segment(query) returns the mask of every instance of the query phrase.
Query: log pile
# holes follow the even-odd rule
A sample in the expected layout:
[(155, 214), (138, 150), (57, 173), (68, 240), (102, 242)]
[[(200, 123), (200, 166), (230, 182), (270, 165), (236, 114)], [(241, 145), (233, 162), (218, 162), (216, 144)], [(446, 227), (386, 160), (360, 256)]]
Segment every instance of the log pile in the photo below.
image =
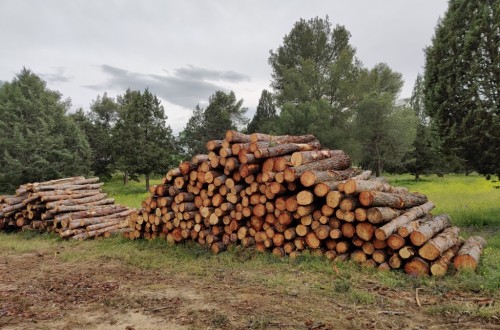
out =
[(351, 260), (383, 270), (392, 269), (403, 269), (410, 275), (443, 275), (453, 261), (456, 268), (475, 268), (485, 242), (478, 237), (463, 244), (457, 227), (452, 226), (448, 215), (431, 215), (434, 205), (425, 195), (410, 192), (404, 188), (391, 186), (382, 179), (371, 177), (371, 172), (351, 169), (349, 156), (342, 151), (322, 149), (318, 140), (313, 135), (297, 136), (273, 136), (259, 133), (248, 135), (228, 130), (224, 140), (207, 141), (207, 154), (198, 155), (168, 171), (161, 185), (152, 187), (150, 196), (142, 202), (142, 209), (128, 218), (131, 231), (124, 234), (131, 239), (143, 238), (147, 239), (162, 238), (171, 243), (193, 240), (208, 246), (215, 254), (223, 251), (231, 244), (253, 247), (259, 251), (272, 251), (274, 255), (295, 257), (305, 252), (323, 255), (332, 260)]
[(137, 211), (127, 207), (114, 204), (115, 200), (102, 192), (99, 178), (73, 177), (49, 181), (24, 184), (17, 189), (15, 195), (6, 195), (0, 196), (0, 230), (8, 231), (27, 230), (35, 230), (41, 232), (52, 232), (57, 233), (64, 238), (85, 239), (100, 236), (108, 237), (113, 233), (120, 233), (129, 231), (127, 224), (127, 216)]

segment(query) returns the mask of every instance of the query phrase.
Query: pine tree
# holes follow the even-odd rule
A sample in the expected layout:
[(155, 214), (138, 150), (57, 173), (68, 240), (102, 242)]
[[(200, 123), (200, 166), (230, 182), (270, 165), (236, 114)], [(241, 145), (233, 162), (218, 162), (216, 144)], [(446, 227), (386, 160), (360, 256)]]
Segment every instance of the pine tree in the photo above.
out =
[(0, 148), (0, 191), (11, 191), (17, 186), (26, 182), (33, 182), (77, 175), (87, 175), (89, 172), (91, 152), (87, 139), (76, 123), (67, 114), (70, 104), (70, 100), (63, 100), (59, 92), (47, 89), (45, 82), (28, 69), (24, 69), (10, 82), (5, 82), (0, 85)]
[(248, 133), (260, 132), (265, 133), (270, 133), (274, 130), (275, 121), (278, 117), (272, 94), (268, 90), (264, 89), (261, 94), (257, 108), (254, 116), (249, 124), (247, 128)]
[(457, 157), (463, 161), (465, 171), (476, 170), (483, 174), (500, 174), (500, 20), (500, 11), (496, 0), (450, 0), (448, 9), (443, 19), (438, 23), (431, 45), (426, 51), (425, 82), (425, 98), (427, 111), (434, 120), (443, 144), (442, 148), (448, 155)]

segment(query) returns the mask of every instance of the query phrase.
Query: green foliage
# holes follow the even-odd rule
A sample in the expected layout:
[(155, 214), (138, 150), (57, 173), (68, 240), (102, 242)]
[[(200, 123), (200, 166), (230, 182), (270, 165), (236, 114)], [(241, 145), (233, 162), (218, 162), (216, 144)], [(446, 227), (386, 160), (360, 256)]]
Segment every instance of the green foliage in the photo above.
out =
[(424, 94), (423, 90), (424, 86), (423, 77), (419, 74), (416, 79), (409, 105), (414, 112), (418, 120), (416, 125), (416, 136), (413, 143), (413, 149), (406, 157), (406, 165), (404, 169), (415, 175), (415, 180), (419, 180), (420, 174), (436, 173), (440, 173), (444, 172), (443, 156), (438, 151), (440, 146), (435, 142), (439, 140), (430, 126), (430, 119), (425, 111)]
[(181, 145), (185, 147), (188, 155), (192, 155), (206, 153), (205, 144), (208, 140), (221, 139), (225, 136), (226, 131), (231, 129), (235, 130), (240, 129), (249, 121), (243, 116), (248, 108), (242, 107), (243, 99), (237, 100), (234, 92), (228, 92), (218, 91), (209, 97), (209, 104), (205, 109), (197, 105), (185, 128), (180, 134), (180, 139)]
[(461, 159), (465, 171), (474, 169), (483, 174), (500, 174), (500, 92), (498, 87), (500, 83), (500, 12), (497, 1), (461, 0), (451, 0), (445, 16), (437, 25), (432, 44), (426, 51), (425, 82), (425, 93), (426, 109), (435, 122), (436, 129), (442, 140), (443, 145), (442, 150), (454, 158)]
[(262, 92), (255, 114), (247, 128), (247, 133), (249, 134), (257, 132), (266, 133), (268, 134), (274, 132), (274, 127), (276, 123), (276, 120), (278, 117), (272, 94), (268, 91), (264, 89)]
[(378, 177), (386, 167), (394, 169), (402, 166), (403, 157), (411, 150), (411, 145), (415, 138), (416, 117), (411, 109), (404, 105), (396, 105), (396, 97), (403, 83), (401, 74), (393, 71), (385, 64), (378, 64), (372, 70), (363, 72), (360, 83), (365, 94), (363, 99), (356, 108), (356, 116), (355, 123), (358, 140), (361, 146), (361, 152), (360, 161), (364, 168), (372, 169)]
[(165, 111), (158, 98), (147, 89), (143, 92), (127, 90), (125, 94), (118, 98), (118, 116), (116, 124), (113, 129), (113, 141), (114, 151), (117, 160), (115, 166), (127, 175), (138, 174), (144, 174), (146, 178), (146, 190), (149, 186), (149, 176), (153, 173), (162, 173), (175, 162), (175, 157), (178, 152), (172, 130), (166, 123)]
[(88, 174), (91, 156), (91, 151), (85, 135), (71, 117), (66, 114), (70, 106), (70, 100), (63, 100), (59, 92), (47, 89), (44, 81), (28, 69), (24, 69), (10, 82), (5, 82), (0, 85), (0, 138), (0, 191), (11, 191), (23, 183), (54, 179), (67, 176), (82, 175)]
[(79, 109), (76, 113), (71, 115), (75, 121), (86, 134), (93, 154), (91, 169), (95, 175), (108, 179), (112, 176), (115, 159), (114, 148), (112, 136), (112, 130), (118, 118), (118, 105), (113, 98), (108, 97), (106, 92), (101, 98), (100, 94), (92, 103), (88, 114), (83, 111), (83, 109)]

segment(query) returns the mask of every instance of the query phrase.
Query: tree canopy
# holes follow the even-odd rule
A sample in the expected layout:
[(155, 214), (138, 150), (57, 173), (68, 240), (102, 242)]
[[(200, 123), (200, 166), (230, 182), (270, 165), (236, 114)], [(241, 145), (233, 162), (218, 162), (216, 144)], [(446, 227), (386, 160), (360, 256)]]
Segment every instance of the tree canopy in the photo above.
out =
[(461, 0), (450, 0), (448, 9), (444, 17), (437, 25), (431, 46), (426, 49), (425, 84), (425, 102), (427, 111), (434, 121), (435, 128), (442, 140), (444, 152), (461, 159), (466, 171), (474, 169), (483, 174), (500, 174), (500, 35), (500, 12), (497, 1)]
[(70, 100), (62, 100), (61, 93), (47, 89), (45, 81), (29, 70), (24, 68), (11, 82), (4, 82), (0, 86), (0, 140), (0, 191), (10, 191), (22, 183), (46, 180), (67, 176), (82, 175), (88, 174), (91, 157), (91, 150), (85, 135), (75, 123), (67, 114), (70, 104)]

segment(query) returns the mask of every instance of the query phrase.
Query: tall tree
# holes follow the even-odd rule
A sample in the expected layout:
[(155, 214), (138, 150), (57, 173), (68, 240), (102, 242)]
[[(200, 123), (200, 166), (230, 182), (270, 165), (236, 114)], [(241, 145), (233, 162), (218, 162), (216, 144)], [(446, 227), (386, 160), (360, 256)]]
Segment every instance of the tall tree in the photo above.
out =
[(450, 0), (448, 9), (444, 17), (437, 25), (431, 46), (426, 49), (425, 84), (425, 93), (426, 109), (436, 124), (436, 128), (442, 139), (444, 151), (463, 160), (466, 172), (474, 169), (483, 174), (500, 174), (500, 9), (497, 0)]
[(91, 104), (89, 113), (85, 113), (82, 109), (71, 115), (86, 134), (91, 147), (93, 156), (91, 168), (94, 174), (102, 177), (109, 178), (112, 176), (115, 158), (112, 135), (112, 131), (118, 117), (118, 104), (104, 92), (103, 96), (98, 96)]
[(192, 117), (190, 118), (186, 127), (180, 134), (180, 139), (181, 143), (186, 149), (188, 156), (205, 152), (204, 143), (209, 140), (223, 138), (227, 130), (232, 129), (234, 130), (243, 128), (247, 124), (248, 120), (244, 115), (248, 109), (243, 106), (243, 99), (237, 100), (233, 90), (227, 93), (222, 91), (216, 91), (209, 99), (209, 104), (206, 108), (196, 107)]
[(260, 132), (265, 133), (270, 133), (273, 131), (273, 127), (277, 118), (277, 113), (272, 94), (268, 90), (264, 89), (261, 94), (257, 108), (254, 116), (249, 124), (247, 128), (248, 133)]
[(436, 137), (432, 130), (431, 131), (430, 119), (425, 110), (424, 94), (423, 90), (424, 86), (423, 77), (419, 74), (416, 79), (409, 105), (414, 112), (417, 118), (416, 135), (413, 145), (413, 149), (408, 155), (406, 169), (415, 175), (415, 180), (418, 181), (421, 174), (431, 173), (433, 170), (440, 172), (443, 167), (441, 163), (442, 157), (438, 157), (437, 149), (439, 146), (435, 145)]
[(62, 96), (59, 92), (47, 89), (45, 82), (31, 71), (25, 68), (10, 82), (5, 82), (0, 85), (0, 148), (0, 191), (10, 191), (22, 183), (53, 179), (68, 176), (88, 174), (91, 154), (90, 148), (85, 135), (67, 114), (70, 104), (70, 100), (62, 100)]
[(154, 173), (160, 173), (173, 164), (178, 152), (171, 129), (166, 123), (167, 117), (159, 99), (147, 89), (143, 93), (128, 89), (123, 96), (118, 97), (118, 118), (113, 131), (113, 139), (117, 158), (116, 167), (124, 173), (124, 183), (126, 184), (129, 176), (133, 177), (137, 174), (144, 174), (146, 181), (146, 189), (149, 189), (149, 183), (150, 175)]
[(363, 99), (357, 107), (355, 120), (358, 139), (361, 146), (361, 153), (360, 160), (363, 167), (370, 168), (379, 176), (387, 166), (394, 168), (400, 166), (404, 157), (410, 150), (415, 137), (416, 118), (412, 110), (403, 104), (396, 104), (397, 96), (403, 84), (401, 74), (393, 71), (385, 64), (377, 64), (373, 69), (364, 72), (360, 84), (365, 94)]
[[(321, 123), (322, 131), (307, 131), (322, 137), (321, 142), (326, 146), (348, 148), (350, 138), (347, 133), (352, 119), (354, 109), (360, 98), (357, 88), (357, 82), (361, 67), (361, 63), (355, 58), (355, 49), (349, 44), (350, 34), (343, 26), (337, 25), (333, 29), (328, 17), (324, 19), (316, 17), (307, 21), (301, 18), (283, 40), (283, 44), (274, 51), (270, 52), (269, 63), (272, 68), (272, 86), (275, 92), (277, 103), (281, 110), (279, 121), (289, 114), (296, 118), (307, 116), (296, 113), (302, 109), (312, 109), (306, 104), (313, 105), (315, 109), (320, 109), (321, 116), (316, 119)], [(290, 131), (290, 127), (285, 127), (288, 132), (294, 134), (299, 132)]]

